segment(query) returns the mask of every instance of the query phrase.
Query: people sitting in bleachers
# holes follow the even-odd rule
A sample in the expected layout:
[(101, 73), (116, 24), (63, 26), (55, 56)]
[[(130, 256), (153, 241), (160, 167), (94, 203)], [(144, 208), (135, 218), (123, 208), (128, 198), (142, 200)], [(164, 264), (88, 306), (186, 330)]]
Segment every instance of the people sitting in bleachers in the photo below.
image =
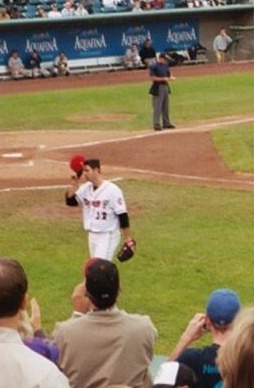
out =
[(138, 49), (136, 44), (132, 44), (131, 46), (127, 48), (124, 57), (124, 66), (128, 69), (139, 68), (143, 67), (143, 66), (139, 53)]
[(12, 78), (16, 80), (23, 78), (32, 78), (32, 71), (28, 69), (26, 69), (21, 58), (19, 56), (18, 50), (13, 50), (10, 57), (8, 61), (8, 69)]
[(62, 13), (62, 17), (72, 17), (76, 16), (74, 14), (74, 8), (72, 2), (68, 1), (66, 1), (63, 8), (62, 7), (61, 15)]
[(11, 19), (10, 18), (10, 17), (9, 13), (8, 13), (6, 8), (1, 8), (0, 11), (0, 21), (7, 20)]
[(74, 5), (74, 16), (79, 17), (85, 16), (89, 15), (88, 11), (87, 11), (82, 3), (76, 3), (78, 4)]
[(143, 12), (143, 10), (141, 6), (141, 1), (139, 0), (134, 0), (133, 3), (132, 13), (133, 12)]
[(37, 9), (35, 15), (36, 17), (40, 18), (44, 18), (48, 17), (48, 14), (43, 5), (39, 4), (37, 7)]
[(51, 6), (51, 10), (48, 13), (48, 18), (54, 19), (59, 18), (63, 17), (62, 16), (61, 12), (58, 9), (57, 5), (54, 2)]
[(59, 76), (57, 75), (63, 76), (61, 75), (68, 76), (70, 75), (70, 70), (68, 64), (68, 59), (65, 54), (64, 52), (60, 52), (60, 53), (55, 59), (53, 63), (53, 69), (52, 67), (53, 76)]
[(165, 0), (151, 0), (151, 5), (153, 9), (161, 9), (165, 8)]
[(114, 0), (102, 0), (102, 8), (107, 9), (117, 10), (116, 9), (116, 1)]
[(13, 3), (8, 9), (8, 13), (10, 14), (10, 18), (13, 19), (23, 19), (25, 17), (21, 10), (15, 5)]
[(94, 13), (93, 6), (93, 0), (81, 0), (82, 3), (84, 7), (87, 11), (89, 14), (93, 14)]

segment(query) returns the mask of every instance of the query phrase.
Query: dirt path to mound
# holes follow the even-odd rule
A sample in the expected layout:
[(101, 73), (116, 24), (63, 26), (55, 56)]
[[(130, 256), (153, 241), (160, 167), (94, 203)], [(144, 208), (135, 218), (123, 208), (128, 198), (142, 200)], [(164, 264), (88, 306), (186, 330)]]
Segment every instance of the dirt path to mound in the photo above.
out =
[[(210, 131), (214, 128), (237, 123), (252, 121), (252, 117), (228, 117), (215, 122), (196, 123), (192, 126), (178, 128), (173, 131), (164, 131), (160, 133), (154, 133), (150, 130), (140, 133), (101, 132), (97, 131), (47, 132), (5, 133), (0, 146), (0, 190), (10, 190), (20, 188), (40, 187), (62, 185), (67, 185), (70, 172), (68, 165), (68, 161), (72, 155), (80, 153), (88, 157), (100, 157), (103, 163), (105, 175), (109, 178), (125, 177), (175, 182), (185, 184), (198, 184), (248, 190), (254, 190), (254, 176), (249, 174), (236, 174), (229, 171), (217, 153), (211, 140)], [(1, 95), (30, 91), (33, 92), (48, 89), (53, 90), (86, 87), (90, 86), (140, 82), (149, 82), (146, 70), (138, 70), (82, 75), (65, 78), (13, 81), (5, 81), (0, 84)], [(174, 75), (180, 77), (207, 75), (222, 73), (248, 71), (253, 69), (253, 63), (231, 63), (220, 67), (213, 65), (183, 66), (173, 69)], [(107, 119), (116, 121), (122, 118), (112, 116)], [(98, 122), (102, 119), (97, 117)]]

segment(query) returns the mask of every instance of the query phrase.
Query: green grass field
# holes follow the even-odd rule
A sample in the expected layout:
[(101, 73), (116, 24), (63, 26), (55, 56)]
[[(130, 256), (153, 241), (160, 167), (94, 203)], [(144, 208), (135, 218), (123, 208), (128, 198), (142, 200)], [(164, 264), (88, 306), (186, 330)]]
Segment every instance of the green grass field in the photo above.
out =
[[(206, 298), (211, 291), (218, 287), (230, 287), (238, 291), (244, 304), (253, 304), (254, 289), (253, 280), (254, 256), (254, 201), (253, 192), (150, 182), (142, 180), (126, 180), (118, 183), (124, 191), (129, 207), (133, 232), (138, 244), (137, 254), (132, 261), (119, 265), (122, 283), (122, 290), (118, 305), (128, 311), (151, 315), (160, 335), (155, 350), (159, 355), (169, 353), (186, 324), (195, 312), (203, 311)], [(63, 190), (58, 190), (0, 193), (1, 218), (0, 233), (1, 254), (18, 258), (24, 265), (30, 280), (30, 295), (38, 298), (42, 309), (43, 324), (50, 332), (56, 320), (65, 319), (71, 313), (70, 294), (74, 285), (82, 279), (82, 265), (88, 254), (79, 216), (72, 217), (73, 209), (65, 210)], [(146, 130), (150, 124), (150, 103), (147, 84), (59, 92), (26, 94), (8, 96), (0, 100), (1, 126), (6, 131), (70, 129), (88, 129), (91, 123), (82, 124), (71, 119), (75, 114), (97, 114), (102, 111), (111, 113), (120, 112), (134, 115), (131, 121), (116, 123), (95, 124), (94, 129), (99, 130), (115, 129), (124, 130)], [(252, 73), (180, 80), (173, 87), (172, 105), (175, 121), (184, 125), (201, 120), (234, 116), (253, 116), (253, 102)], [(253, 173), (253, 158), (254, 140), (252, 123), (238, 126), (220, 129), (213, 133), (213, 139), (220, 153), (232, 169)], [(198, 114), (193, 110), (198, 103)], [(201, 342), (209, 341), (209, 336)]]

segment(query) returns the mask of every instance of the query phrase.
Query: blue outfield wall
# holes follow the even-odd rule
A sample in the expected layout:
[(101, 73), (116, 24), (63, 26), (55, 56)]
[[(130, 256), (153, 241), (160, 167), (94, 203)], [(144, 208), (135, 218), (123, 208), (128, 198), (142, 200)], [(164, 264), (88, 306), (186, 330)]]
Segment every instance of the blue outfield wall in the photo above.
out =
[(77, 24), (77, 26), (71, 25), (67, 29), (65, 25), (39, 25), (28, 30), (16, 31), (6, 31), (4, 40), (0, 40), (0, 65), (5, 64), (13, 48), (18, 49), (22, 58), (34, 48), (39, 51), (44, 61), (52, 61), (59, 51), (65, 51), (70, 60), (103, 57), (115, 57), (123, 55), (126, 49), (131, 43), (136, 43), (139, 47), (149, 35), (152, 39), (154, 45), (159, 52), (169, 48), (180, 50), (195, 44), (199, 41), (199, 30), (197, 21), (191, 19), (184, 22), (150, 21), (146, 21), (136, 24), (130, 22), (126, 25), (115, 25), (107, 24), (99, 26), (89, 26)]
[(116, 58), (122, 57), (126, 49), (131, 43), (135, 43), (140, 47), (147, 37), (151, 38), (154, 46), (158, 52), (170, 49), (175, 50), (183, 50), (200, 42), (206, 46), (205, 40), (200, 38), (200, 28), (202, 24), (202, 37), (204, 33), (204, 20), (216, 19), (216, 14), (220, 13), (220, 20), (224, 17), (227, 23), (239, 22), (241, 13), (245, 19), (254, 12), (252, 6), (218, 7), (220, 9), (172, 10), (154, 11), (137, 15), (130, 13), (125, 13), (110, 15), (93, 15), (76, 19), (62, 19), (56, 20), (44, 19), (16, 20), (0, 23), (0, 72), (6, 65), (12, 49), (18, 49), (20, 55), (23, 60), (34, 47), (39, 51), (44, 62), (51, 62), (60, 51), (65, 51), (72, 63), (83, 64), (96, 64), (99, 59)]

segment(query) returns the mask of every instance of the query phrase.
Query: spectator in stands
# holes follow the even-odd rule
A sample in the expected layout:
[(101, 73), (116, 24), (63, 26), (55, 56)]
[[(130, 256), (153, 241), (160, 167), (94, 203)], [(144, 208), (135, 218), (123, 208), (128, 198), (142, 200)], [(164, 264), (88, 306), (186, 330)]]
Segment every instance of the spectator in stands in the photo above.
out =
[(243, 309), (236, 317), (234, 321), (232, 330), (227, 340), (221, 347), (218, 353), (218, 358), (217, 360), (223, 380), (223, 388), (254, 388), (254, 307)]
[(55, 59), (53, 63), (53, 76), (59, 76), (57, 75), (64, 76), (69, 76), (70, 75), (70, 71), (68, 63), (68, 59), (65, 54), (64, 52), (60, 52), (60, 53)]
[(17, 6), (13, 5), (12, 5), (8, 11), (9, 15), (10, 13), (10, 18), (13, 19), (22, 19), (24, 18), (24, 14), (22, 12)]
[(91, 259), (90, 264), (86, 265), (85, 284), (86, 294), (90, 301), (92, 310), (83, 317), (74, 320), (70, 325), (60, 327), (54, 331), (53, 338), (60, 350), (59, 366), (69, 378), (72, 387), (86, 388), (99, 386), (105, 388), (111, 384), (124, 384), (133, 387), (149, 388), (152, 382), (149, 368), (153, 355), (153, 348), (157, 332), (149, 317), (136, 314), (129, 314), (125, 311), (119, 310), (116, 304), (120, 289), (119, 271), (115, 263), (102, 259)]
[(18, 261), (8, 258), (0, 258), (0, 352), (1, 356), (0, 369), (0, 387), (13, 387), (26, 388), (30, 387), (45, 388), (70, 388), (67, 378), (59, 370), (54, 363), (41, 356), (24, 345), (18, 332), (20, 315), (26, 306), (28, 283), (27, 277), (22, 266)]
[(182, 363), (170, 361), (162, 364), (159, 369), (155, 377), (152, 388), (197, 388), (197, 378), (195, 374), (192, 369)]
[(31, 317), (29, 317), (28, 312), (25, 310), (21, 312), (20, 317), (19, 326), (18, 330), (23, 340), (24, 344), (34, 351), (38, 353), (52, 361), (56, 363), (59, 355), (59, 351), (56, 345), (51, 343), (41, 325), (41, 318), (40, 307), (38, 303), (34, 297), (31, 301)]
[(116, 10), (116, 0), (102, 0), (102, 7), (106, 9), (109, 9)]
[(50, 76), (50, 72), (45, 68), (42, 65), (42, 61), (41, 57), (36, 49), (33, 49), (28, 59), (28, 68), (31, 69), (32, 73), (32, 76), (35, 78), (40, 77), (40, 76), (44, 78)]
[(152, 6), (150, 1), (143, 1), (145, 0), (141, 1), (141, 6), (144, 11), (148, 11), (152, 10)]
[(48, 18), (53, 19), (62, 18), (62, 14), (61, 13), (58, 9), (57, 5), (54, 3), (55, 4), (51, 4), (51, 9), (48, 13)]
[(156, 52), (152, 45), (152, 42), (150, 38), (146, 38), (146, 39), (139, 53), (141, 60), (145, 67), (149, 67), (150, 65), (156, 61)]
[(220, 33), (214, 38), (213, 43), (213, 47), (215, 54), (218, 65), (219, 64), (225, 63), (226, 53), (229, 49), (230, 48), (233, 41), (232, 40), (232, 39), (227, 33), (224, 27), (220, 31)]
[[(209, 296), (206, 307), (206, 313), (197, 313), (188, 325), (170, 356), (170, 360), (176, 360), (183, 363), (193, 369), (198, 379), (198, 388), (213, 388), (221, 382), (221, 377), (218, 369), (216, 365), (216, 361), (217, 353), (221, 345), (226, 341), (230, 334), (231, 325), (240, 308), (240, 301), (238, 296), (232, 289), (217, 289)], [(212, 345), (201, 348), (187, 348), (191, 343), (209, 332), (212, 336)]]
[(8, 68), (12, 78), (16, 80), (23, 78), (32, 78), (32, 71), (28, 69), (25, 68), (22, 60), (19, 56), (18, 50), (13, 50), (10, 57), (8, 61)]
[(76, 286), (75, 287), (72, 293), (71, 298), (73, 309), (73, 311), (71, 317), (65, 320), (66, 321), (57, 322), (55, 326), (54, 331), (52, 335), (54, 338), (55, 334), (54, 333), (59, 331), (59, 328), (70, 325), (72, 324), (73, 320), (81, 317), (85, 315), (90, 309), (91, 308), (91, 304), (89, 299), (85, 294), (85, 288), (84, 283), (81, 283)]
[(132, 13), (133, 12), (143, 12), (143, 10), (141, 6), (141, 1), (139, 0), (134, 0), (133, 3)]
[(127, 69), (139, 68), (143, 67), (143, 66), (139, 53), (138, 49), (136, 44), (131, 44), (126, 50), (124, 57), (124, 64)]
[(87, 16), (89, 14), (88, 11), (87, 11), (82, 3), (77, 3), (74, 8), (74, 16), (79, 17)]
[(82, 4), (83, 4), (85, 9), (87, 10), (89, 14), (93, 14), (94, 13), (93, 6), (93, 0), (81, 0)]
[(0, 21), (9, 20), (10, 18), (10, 17), (9, 13), (8, 13), (6, 8), (0, 8)]
[(153, 9), (161, 9), (165, 8), (165, 0), (151, 0), (151, 5)]
[(66, 3), (65, 3), (63, 8), (61, 12), (63, 18), (64, 17), (72, 17), (76, 16), (74, 14), (74, 8), (71, 2), (70, 1), (66, 1)]
[(38, 5), (37, 8), (36, 13), (36, 17), (41, 18), (47, 18), (48, 16), (48, 14), (43, 5)]

